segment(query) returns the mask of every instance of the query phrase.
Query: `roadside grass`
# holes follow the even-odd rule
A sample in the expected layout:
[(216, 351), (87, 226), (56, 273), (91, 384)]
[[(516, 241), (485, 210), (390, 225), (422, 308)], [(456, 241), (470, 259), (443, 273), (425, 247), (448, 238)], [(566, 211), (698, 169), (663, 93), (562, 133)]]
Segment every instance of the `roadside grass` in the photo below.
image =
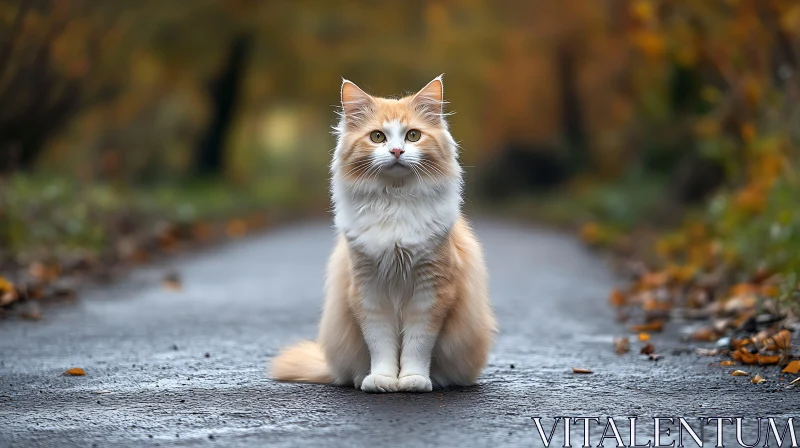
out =
[(44, 258), (57, 259), (77, 254), (96, 255), (111, 250), (121, 237), (165, 225), (186, 226), (200, 223), (233, 220), (258, 212), (275, 219), (308, 210), (313, 206), (324, 207), (319, 193), (314, 190), (265, 180), (255, 185), (233, 186), (222, 180), (213, 180), (143, 186), (137, 188), (109, 183), (94, 183), (86, 184), (64, 177), (17, 175), (0, 181), (0, 259), (6, 264), (22, 265)]

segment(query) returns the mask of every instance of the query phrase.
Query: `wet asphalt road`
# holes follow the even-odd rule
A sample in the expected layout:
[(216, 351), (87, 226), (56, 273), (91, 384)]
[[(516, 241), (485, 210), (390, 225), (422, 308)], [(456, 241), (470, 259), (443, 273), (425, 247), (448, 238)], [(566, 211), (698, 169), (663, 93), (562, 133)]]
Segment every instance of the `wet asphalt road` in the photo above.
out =
[[(761, 372), (769, 381), (759, 387), (728, 375), (730, 368), (706, 366), (711, 360), (690, 355), (670, 356), (666, 347), (679, 343), (673, 334), (656, 337), (653, 343), (668, 355), (656, 363), (634, 353), (619, 357), (612, 352), (612, 337), (626, 332), (615, 322), (607, 305), (608, 290), (616, 282), (603, 263), (566, 235), (489, 221), (475, 226), (487, 254), (493, 298), (501, 329), (484, 375), (476, 387), (417, 395), (370, 395), (354, 390), (330, 386), (275, 383), (265, 377), (265, 367), (282, 345), (315, 336), (326, 257), (334, 239), (328, 224), (304, 224), (243, 240), (211, 251), (186, 256), (139, 271), (114, 286), (87, 291), (77, 303), (47, 307), (42, 322), (0, 321), (0, 447), (140, 446), (541, 446), (532, 416), (544, 416), (549, 429), (553, 416), (612, 416), (627, 423), (627, 416), (798, 416), (800, 391), (778, 387), (776, 370)], [(160, 286), (165, 270), (178, 269), (185, 285), (181, 292), (171, 292)], [(63, 377), (60, 373), (73, 366), (86, 369), (86, 377)], [(573, 375), (573, 366), (594, 369), (593, 375)], [(573, 429), (573, 445), (581, 445), (582, 428)], [(555, 444), (562, 445), (558, 429)]]

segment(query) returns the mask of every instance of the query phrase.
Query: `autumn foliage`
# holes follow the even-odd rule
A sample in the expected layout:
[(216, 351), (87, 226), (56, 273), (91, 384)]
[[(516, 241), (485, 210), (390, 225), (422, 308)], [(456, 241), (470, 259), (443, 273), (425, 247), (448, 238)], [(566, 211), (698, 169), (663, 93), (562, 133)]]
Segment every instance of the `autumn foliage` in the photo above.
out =
[[(614, 306), (636, 302), (650, 318), (628, 324), (643, 335), (664, 325), (670, 308), (679, 304), (702, 308), (714, 302), (749, 309), (752, 300), (782, 316), (797, 315), (800, 262), (800, 185), (797, 176), (800, 136), (800, 4), (793, 0), (571, 0), (495, 3), (488, 0), (374, 3), (368, 7), (356, 2), (264, 2), (253, 0), (138, 1), (20, 0), (0, 2), (0, 243), (14, 253), (0, 254), (0, 260), (24, 258), (25, 267), (50, 251), (60, 259), (79, 250), (117, 252), (124, 218), (136, 215), (136, 225), (156, 230), (159, 219), (195, 229), (200, 241), (209, 234), (206, 216), (226, 217), (223, 233), (238, 237), (250, 227), (240, 217), (255, 209), (326, 208), (330, 133), (342, 75), (382, 96), (411, 91), (444, 71), (451, 126), (461, 145), (470, 196), (479, 207), (484, 193), (502, 183), (503, 200), (528, 195), (535, 182), (510, 183), (512, 178), (558, 173), (546, 183), (569, 218), (586, 222), (579, 234), (587, 243), (620, 249), (644, 248), (630, 288), (611, 295)], [(194, 188), (198, 172), (216, 179), (216, 188)], [(0, 303), (16, 300), (9, 285), (0, 282)], [(509, 148), (541, 157), (508, 160)], [(155, 236), (157, 246), (169, 247), (176, 238)], [(526, 211), (547, 200), (539, 197), (522, 205)], [(639, 228), (647, 226), (648, 239), (640, 239)]]

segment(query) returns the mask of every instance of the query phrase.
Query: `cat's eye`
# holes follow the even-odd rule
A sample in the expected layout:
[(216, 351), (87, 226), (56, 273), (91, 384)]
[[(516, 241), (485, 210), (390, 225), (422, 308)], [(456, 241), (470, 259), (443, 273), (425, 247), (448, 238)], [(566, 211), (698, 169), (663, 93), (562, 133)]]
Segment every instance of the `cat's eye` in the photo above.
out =
[(380, 131), (372, 131), (370, 135), (370, 138), (372, 142), (379, 143), (383, 143), (386, 139), (385, 134)]
[(413, 129), (409, 131), (408, 131), (406, 135), (406, 140), (410, 141), (411, 142), (415, 142), (419, 140), (421, 136), (421, 132), (418, 130)]

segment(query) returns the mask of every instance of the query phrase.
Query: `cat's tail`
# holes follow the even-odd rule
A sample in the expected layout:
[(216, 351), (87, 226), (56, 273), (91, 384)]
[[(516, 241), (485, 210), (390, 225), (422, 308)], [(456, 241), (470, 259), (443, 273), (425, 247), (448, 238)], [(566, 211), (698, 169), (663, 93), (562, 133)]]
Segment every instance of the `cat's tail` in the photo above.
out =
[(284, 349), (273, 361), (269, 369), (269, 376), (276, 380), (285, 381), (315, 383), (332, 383), (333, 379), (321, 346), (317, 342), (309, 341), (304, 341)]

